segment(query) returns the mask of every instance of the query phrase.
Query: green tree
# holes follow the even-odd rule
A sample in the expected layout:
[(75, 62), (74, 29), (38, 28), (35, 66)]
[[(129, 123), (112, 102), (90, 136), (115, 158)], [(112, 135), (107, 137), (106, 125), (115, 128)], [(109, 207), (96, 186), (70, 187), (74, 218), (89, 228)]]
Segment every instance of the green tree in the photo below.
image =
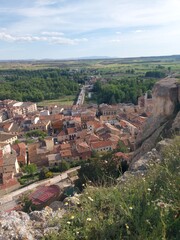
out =
[(46, 178), (46, 173), (48, 172), (48, 168), (44, 167), (43, 167), (39, 173), (39, 180), (42, 180)]
[(28, 131), (25, 136), (28, 138), (29, 137), (38, 137), (43, 138), (47, 136), (47, 133), (44, 132), (40, 130), (30, 130), (32, 131)]
[(128, 149), (122, 141), (119, 141), (115, 150), (115, 152), (129, 153), (128, 152), (130, 151)]
[(169, 65), (168, 70), (170, 74), (171, 71), (171, 67)]
[(70, 168), (70, 164), (66, 161), (62, 160), (59, 166), (60, 171), (62, 172), (66, 171)]
[(39, 180), (43, 180), (44, 179), (53, 177), (53, 173), (51, 171), (50, 172), (48, 168), (44, 167), (43, 167), (40, 172), (39, 175)]
[(115, 105), (117, 103), (114, 95), (112, 95), (109, 102), (111, 105)]
[(122, 165), (121, 167), (122, 161), (119, 159), (115, 159), (114, 156), (113, 152), (108, 152), (104, 154), (91, 159), (90, 158), (88, 162), (82, 162), (81, 167), (78, 172), (78, 176), (79, 178), (76, 182), (76, 186), (80, 189), (82, 188), (82, 184), (84, 184), (88, 181), (90, 181), (94, 183), (95, 184), (100, 185), (104, 184), (109, 185), (116, 182), (116, 179), (119, 177), (122, 172)]
[(33, 163), (28, 165), (23, 166), (23, 171), (30, 175), (34, 175), (37, 171), (37, 167), (36, 164)]

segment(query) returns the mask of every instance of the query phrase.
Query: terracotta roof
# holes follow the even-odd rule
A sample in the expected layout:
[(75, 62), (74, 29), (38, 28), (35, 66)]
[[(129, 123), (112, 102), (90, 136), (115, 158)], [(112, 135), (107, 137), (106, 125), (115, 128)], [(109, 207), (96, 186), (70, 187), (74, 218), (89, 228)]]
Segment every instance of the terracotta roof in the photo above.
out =
[(123, 127), (127, 127), (127, 124), (128, 123), (124, 122), (124, 120), (120, 120), (120, 125)]
[(105, 139), (109, 139), (111, 141), (119, 141), (120, 139), (120, 137), (114, 134), (110, 133), (108, 138)]
[(95, 142), (99, 141), (99, 137), (97, 135), (93, 134), (89, 134), (85, 136), (85, 141), (90, 143), (91, 142)]
[(33, 204), (38, 205), (39, 205), (46, 202), (52, 198), (58, 196), (60, 193), (60, 189), (59, 187), (55, 185), (50, 185), (52, 186), (46, 186), (38, 187), (37, 190), (30, 195), (30, 199), (31, 199)]
[(4, 130), (8, 130), (9, 131), (12, 127), (13, 123), (8, 123), (4, 125), (3, 128)]
[(53, 121), (58, 120), (62, 120), (64, 117), (64, 115), (60, 114), (52, 114), (50, 115), (44, 115), (46, 116), (42, 115), (40, 116), (40, 120), (52, 120)]
[(68, 143), (64, 143), (60, 145), (60, 149), (63, 150), (70, 149), (71, 147), (72, 146)]
[(106, 147), (112, 146), (112, 142), (110, 141), (97, 141), (99, 142), (95, 142), (91, 143), (91, 145), (92, 149), (96, 149)]
[(96, 129), (101, 127), (102, 125), (103, 124), (98, 121), (94, 121), (96, 120), (92, 121), (88, 121), (86, 124), (88, 125), (86, 126), (92, 126)]
[(74, 128), (67, 128), (67, 133), (70, 134), (76, 133), (76, 129)]
[(90, 151), (90, 147), (89, 146), (86, 142), (82, 142), (82, 143), (76, 145), (77, 151), (80, 153)]
[(61, 157), (71, 157), (72, 155), (72, 154), (71, 150), (61, 150), (60, 153)]
[(26, 155), (26, 147), (25, 143), (20, 143), (12, 145), (12, 147), (16, 152), (18, 155)]
[(84, 139), (87, 134), (87, 130), (85, 129), (81, 130), (79, 133), (79, 137), (82, 139)]
[(59, 136), (66, 136), (67, 135), (63, 129), (58, 135)]

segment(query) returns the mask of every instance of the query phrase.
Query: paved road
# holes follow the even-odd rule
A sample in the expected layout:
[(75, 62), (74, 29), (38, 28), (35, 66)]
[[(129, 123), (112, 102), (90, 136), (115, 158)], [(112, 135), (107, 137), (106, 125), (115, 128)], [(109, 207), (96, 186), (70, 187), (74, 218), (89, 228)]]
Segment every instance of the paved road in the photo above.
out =
[(85, 87), (84, 85), (81, 89), (80, 93), (77, 100), (76, 105), (79, 105), (77, 106), (83, 105), (85, 97)]
[(76, 168), (72, 168), (65, 172), (61, 173), (61, 174), (50, 179), (48, 179), (36, 182), (36, 183), (31, 184), (27, 186), (12, 192), (0, 198), (0, 208), (1, 206), (1, 205), (6, 204), (9, 202), (14, 201), (12, 200), (17, 199), (18, 196), (26, 192), (27, 191), (32, 190), (38, 187), (38, 186), (45, 185), (52, 185), (62, 181), (68, 178), (68, 173), (70, 173), (79, 169), (81, 167), (74, 167)]

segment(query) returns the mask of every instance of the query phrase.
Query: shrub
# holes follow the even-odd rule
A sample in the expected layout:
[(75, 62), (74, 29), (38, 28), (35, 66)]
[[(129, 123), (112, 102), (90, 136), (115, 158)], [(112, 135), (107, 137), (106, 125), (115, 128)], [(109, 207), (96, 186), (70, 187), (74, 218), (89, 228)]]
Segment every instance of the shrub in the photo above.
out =
[(49, 168), (43, 167), (40, 172), (39, 175), (39, 180), (43, 180), (44, 179), (53, 177), (53, 173), (52, 172), (47, 169)]
[(36, 164), (32, 163), (33, 164), (25, 165), (24, 165), (22, 169), (23, 169), (23, 171), (30, 175), (34, 175), (37, 171), (37, 167)]
[(66, 161), (65, 162), (64, 160), (60, 163), (59, 168), (61, 172), (67, 171), (70, 167), (70, 164)]

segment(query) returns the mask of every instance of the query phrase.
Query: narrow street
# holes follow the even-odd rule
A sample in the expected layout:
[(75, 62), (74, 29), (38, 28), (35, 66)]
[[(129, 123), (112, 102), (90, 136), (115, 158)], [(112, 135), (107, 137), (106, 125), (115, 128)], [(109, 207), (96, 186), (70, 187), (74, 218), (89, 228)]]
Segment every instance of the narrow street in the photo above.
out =
[[(79, 169), (81, 167), (76, 167), (71, 169), (70, 169), (67, 171), (60, 174), (59, 175), (49, 179), (47, 179), (34, 183), (22, 188), (5, 195), (4, 196), (0, 198), (0, 211), (2, 210), (11, 209), (17, 204), (16, 200), (17, 200), (19, 196), (27, 192), (28, 191), (33, 190), (40, 186), (44, 185), (45, 186), (56, 184), (68, 178), (68, 174), (75, 171)], [(6, 209), (5, 208), (6, 206)]]

